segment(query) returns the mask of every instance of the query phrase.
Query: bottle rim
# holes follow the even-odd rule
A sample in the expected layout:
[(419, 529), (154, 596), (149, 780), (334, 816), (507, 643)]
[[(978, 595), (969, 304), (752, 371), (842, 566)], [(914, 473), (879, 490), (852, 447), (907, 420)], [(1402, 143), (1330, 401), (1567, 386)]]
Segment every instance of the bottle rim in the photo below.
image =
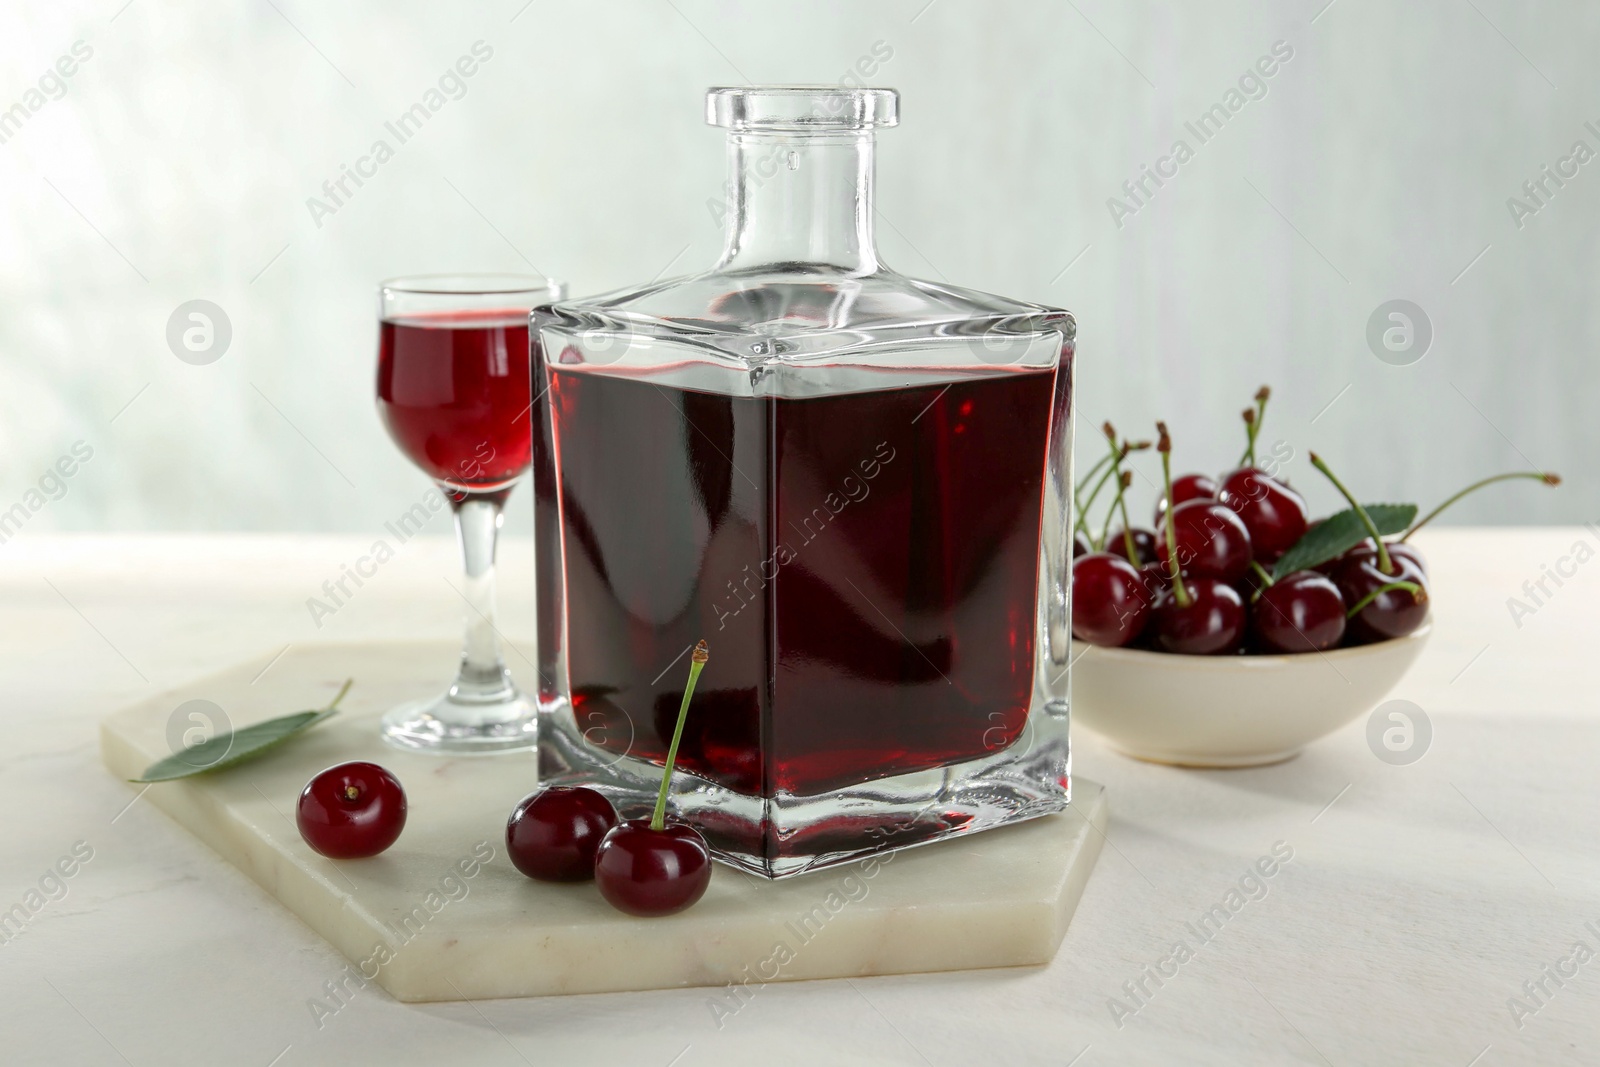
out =
[(898, 124), (898, 91), (891, 88), (834, 85), (778, 85), (711, 87), (706, 93), (706, 120), (708, 124), (736, 131), (785, 131), (790, 132), (856, 130), (891, 127)]

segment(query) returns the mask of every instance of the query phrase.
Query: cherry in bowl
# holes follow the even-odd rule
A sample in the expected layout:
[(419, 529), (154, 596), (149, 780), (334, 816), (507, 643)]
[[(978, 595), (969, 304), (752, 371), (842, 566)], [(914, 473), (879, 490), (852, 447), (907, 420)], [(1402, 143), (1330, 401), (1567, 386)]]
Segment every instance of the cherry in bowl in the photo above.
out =
[(1314, 571), (1306, 570), (1292, 573), (1261, 590), (1251, 609), (1251, 633), (1262, 652), (1286, 654), (1328, 650), (1338, 645), (1346, 631), (1346, 605), (1338, 589), (1330, 579)]
[[(1218, 483), (1209, 476), (1199, 473), (1188, 473), (1172, 479), (1171, 499), (1175, 506), (1196, 499), (1209, 500), (1217, 498), (1219, 491)], [(1156, 505), (1154, 516), (1154, 524), (1158, 530), (1163, 526), (1169, 498), (1164, 493)]]
[[(1178, 505), (1168, 516), (1176, 546), (1178, 566), (1185, 574), (1232, 583), (1244, 578), (1253, 557), (1253, 548), (1248, 530), (1241, 518), (1231, 509), (1216, 500), (1194, 499)], [(1157, 558), (1171, 569), (1165, 536), (1156, 539)]]
[(1279, 558), (1307, 532), (1309, 510), (1301, 495), (1285, 484), (1256, 468), (1242, 468), (1226, 476), (1218, 495), (1219, 501), (1236, 512), (1249, 532), (1255, 560), (1270, 563)]
[(1123, 558), (1105, 553), (1091, 553), (1076, 560), (1072, 568), (1072, 630), (1075, 637), (1092, 644), (1110, 647), (1127, 645), (1142, 633), (1149, 616), (1152, 600), (1140, 572)]
[(1183, 579), (1184, 596), (1179, 597), (1175, 588), (1165, 591), (1154, 607), (1151, 625), (1156, 647), (1163, 652), (1192, 655), (1225, 655), (1239, 651), (1246, 634), (1247, 616), (1243, 598), (1232, 586), (1216, 578)]
[[(1349, 643), (1360, 644), (1403, 637), (1417, 630), (1428, 617), (1427, 575), (1409, 553), (1388, 552), (1391, 571), (1384, 571), (1376, 547), (1364, 546), (1353, 551), (1334, 571), (1332, 578), (1350, 609), (1360, 608), (1348, 620)], [(1395, 587), (1397, 583), (1409, 583), (1416, 588)]]
[(336, 859), (364, 858), (374, 856), (389, 848), (399, 837), (406, 822), (407, 798), (398, 780), (389, 771), (374, 763), (356, 761), (333, 766), (319, 773), (304, 787), (297, 804), (297, 827), (307, 844), (322, 855)]

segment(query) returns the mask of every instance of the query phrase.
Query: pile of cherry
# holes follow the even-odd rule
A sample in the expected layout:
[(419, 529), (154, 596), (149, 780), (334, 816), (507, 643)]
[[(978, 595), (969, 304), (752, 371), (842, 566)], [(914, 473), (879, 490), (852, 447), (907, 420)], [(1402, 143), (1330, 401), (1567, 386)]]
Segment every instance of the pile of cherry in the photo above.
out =
[[(661, 916), (683, 911), (702, 897), (710, 881), (711, 861), (706, 841), (694, 827), (667, 819), (665, 812), (672, 770), (696, 681), (709, 655), (703, 640), (692, 653), (689, 677), (652, 818), (621, 821), (608, 798), (588, 787), (546, 787), (523, 798), (511, 812), (504, 830), (508, 852), (517, 869), (531, 878), (551, 882), (595, 881), (603, 898), (620, 911), (639, 916)], [(407, 799), (398, 779), (385, 768), (369, 762), (351, 762), (331, 767), (315, 776), (303, 790), (297, 808), (297, 824), (304, 841), (316, 851), (334, 860), (378, 856), (399, 838), (407, 818)]]
[[(1120, 440), (1110, 422), (1102, 427), (1110, 450), (1078, 484), (1071, 608), (1073, 634), (1091, 644), (1197, 655), (1303, 653), (1405, 637), (1423, 624), (1429, 611), (1427, 565), (1407, 538), (1455, 501), (1486, 484), (1514, 478), (1532, 478), (1554, 487), (1561, 479), (1548, 472), (1515, 472), (1484, 479), (1456, 493), (1419, 521), (1413, 504), (1361, 504), (1315, 452), (1308, 459), (1350, 504), (1349, 509), (1314, 521), (1300, 493), (1256, 462), (1256, 443), (1270, 392), (1264, 385), (1243, 413), (1248, 443), (1238, 468), (1216, 480), (1198, 472), (1171, 477), (1171, 438), (1164, 423), (1156, 423), (1164, 492), (1155, 509), (1155, 530), (1136, 527), (1129, 521), (1126, 494), (1134, 473), (1123, 466), (1132, 453), (1149, 449), (1151, 442)], [(1090, 533), (1087, 515), (1100, 491), (1110, 483), (1116, 489), (1097, 540)]]

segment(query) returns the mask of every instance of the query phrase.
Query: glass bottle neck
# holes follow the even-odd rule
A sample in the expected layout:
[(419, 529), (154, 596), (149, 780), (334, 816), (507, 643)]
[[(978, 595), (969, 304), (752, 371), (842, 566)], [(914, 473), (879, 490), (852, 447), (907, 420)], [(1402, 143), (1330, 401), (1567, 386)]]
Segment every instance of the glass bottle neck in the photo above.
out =
[(740, 131), (728, 135), (730, 209), (726, 221), (726, 240), (719, 270), (743, 270), (778, 264), (801, 263), (827, 265), (850, 274), (870, 274), (880, 269), (874, 242), (874, 137), (870, 131), (814, 133)]

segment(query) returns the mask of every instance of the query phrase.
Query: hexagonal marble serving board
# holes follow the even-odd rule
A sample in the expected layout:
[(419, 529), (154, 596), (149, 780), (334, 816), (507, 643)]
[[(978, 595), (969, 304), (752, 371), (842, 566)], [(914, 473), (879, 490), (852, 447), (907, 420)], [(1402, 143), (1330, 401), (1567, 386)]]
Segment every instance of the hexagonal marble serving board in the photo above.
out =
[[(1107, 812), (1104, 788), (1078, 778), (1070, 811), (772, 883), (719, 864), (701, 903), (674, 917), (641, 920), (613, 911), (590, 884), (549, 885), (518, 874), (504, 852), (504, 822), (514, 803), (537, 786), (534, 754), (442, 759), (392, 749), (378, 738), (377, 719), (388, 707), (432, 692), (454, 671), (456, 648), (432, 642), (303, 646), (238, 666), (112, 715), (101, 724), (102, 757), (112, 773), (131, 780), (179, 743), (201, 699), (220, 709), (234, 728), (301, 709), (324, 706), (347, 677), (356, 679), (337, 716), (260, 758), (217, 773), (145, 787), (130, 785), (273, 895), (348, 958), (347, 988), (372, 980), (404, 1002), (635, 990), (1044, 964), (1058, 949), (1100, 849)], [(355, 759), (379, 761), (397, 775), (408, 793), (409, 820), (398, 842), (378, 858), (335, 862), (304, 845), (293, 821), (298, 794), (310, 777), (329, 765)]]

